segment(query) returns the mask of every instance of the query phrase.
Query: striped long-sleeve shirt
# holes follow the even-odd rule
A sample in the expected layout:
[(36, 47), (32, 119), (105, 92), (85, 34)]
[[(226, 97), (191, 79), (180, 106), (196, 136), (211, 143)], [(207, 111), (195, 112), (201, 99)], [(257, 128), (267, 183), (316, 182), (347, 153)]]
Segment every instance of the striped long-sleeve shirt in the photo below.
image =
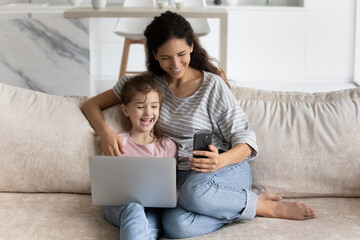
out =
[[(201, 86), (192, 96), (185, 98), (179, 98), (174, 96), (166, 81), (164, 76), (156, 76), (155, 79), (162, 87), (164, 94), (158, 125), (159, 129), (168, 137), (178, 144), (178, 153), (179, 161), (178, 168), (181, 170), (190, 170), (190, 166), (189, 159), (192, 155), (193, 147), (193, 135), (198, 132), (212, 131), (212, 144), (220, 150), (225, 151), (240, 143), (247, 143), (252, 149), (252, 153), (246, 160), (251, 160), (257, 155), (258, 149), (256, 142), (256, 137), (254, 131), (250, 130), (248, 119), (242, 108), (238, 105), (234, 96), (223, 80), (217, 75), (208, 72), (204, 72), (204, 80)], [(115, 95), (119, 97), (122, 86), (127, 79), (124, 77), (117, 82), (113, 89)]]

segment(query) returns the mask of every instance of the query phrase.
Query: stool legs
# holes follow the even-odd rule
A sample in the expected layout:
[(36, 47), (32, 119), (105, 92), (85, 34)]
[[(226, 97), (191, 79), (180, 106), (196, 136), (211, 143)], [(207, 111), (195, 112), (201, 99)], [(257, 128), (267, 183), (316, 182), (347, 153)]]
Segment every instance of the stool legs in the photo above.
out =
[(146, 41), (146, 39), (145, 38), (137, 40), (132, 39), (128, 38), (125, 38), (125, 39), (122, 56), (120, 68), (119, 79), (126, 75), (127, 71), (126, 72), (127, 66), (129, 53), (130, 45), (133, 44), (141, 44), (145, 45)]

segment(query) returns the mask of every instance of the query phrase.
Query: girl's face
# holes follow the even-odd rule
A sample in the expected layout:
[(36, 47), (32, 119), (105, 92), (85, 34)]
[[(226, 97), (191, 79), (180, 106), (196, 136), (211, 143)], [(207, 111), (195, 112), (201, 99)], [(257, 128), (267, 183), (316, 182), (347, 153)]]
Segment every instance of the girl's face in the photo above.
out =
[(131, 101), (126, 105), (121, 105), (121, 109), (124, 115), (130, 118), (131, 123), (132, 127), (131, 131), (142, 132), (147, 132), (151, 133), (157, 120), (158, 120), (160, 107), (160, 100), (159, 95), (156, 91), (152, 90), (146, 94), (146, 95), (142, 93), (138, 92), (134, 95)]
[(191, 59), (190, 54), (193, 50), (193, 46), (188, 46), (188, 45), (185, 39), (180, 39), (174, 38), (169, 40), (159, 47), (157, 53), (154, 53), (155, 58), (159, 63), (161, 67), (171, 78), (178, 79), (182, 78), (186, 72)]

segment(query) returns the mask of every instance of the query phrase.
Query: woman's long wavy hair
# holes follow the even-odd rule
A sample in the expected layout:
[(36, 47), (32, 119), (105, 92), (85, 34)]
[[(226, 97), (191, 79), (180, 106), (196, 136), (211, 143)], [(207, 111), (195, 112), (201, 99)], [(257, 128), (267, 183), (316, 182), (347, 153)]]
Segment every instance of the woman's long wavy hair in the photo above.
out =
[[(123, 105), (129, 106), (128, 105), (132, 100), (136, 93), (140, 93), (144, 94), (146, 98), (146, 96), (150, 91), (154, 91), (158, 93), (159, 97), (159, 103), (161, 107), (163, 97), (163, 93), (161, 88), (158, 83), (156, 83), (154, 79), (152, 74), (140, 74), (132, 77), (124, 84), (121, 90), (120, 99), (120, 106)], [(125, 116), (123, 112), (120, 109), (121, 117), (121, 122), (123, 126), (126, 131), (131, 131), (132, 125), (129, 117)], [(160, 132), (157, 126), (157, 123), (155, 123), (153, 130), (151, 134), (158, 140), (162, 139), (163, 135), (161, 131)]]
[(196, 69), (211, 72), (221, 77), (229, 87), (224, 71), (216, 66), (211, 62), (216, 60), (211, 58), (206, 51), (201, 45), (190, 24), (185, 18), (180, 15), (169, 11), (167, 11), (159, 16), (155, 17), (153, 21), (148, 25), (144, 32), (146, 39), (147, 63), (147, 69), (155, 75), (161, 75), (166, 72), (161, 67), (159, 63), (155, 58), (154, 53), (156, 54), (159, 47), (169, 40), (174, 38), (179, 39), (185, 39), (188, 45), (189, 46), (193, 45), (193, 50), (191, 54), (190, 66)]

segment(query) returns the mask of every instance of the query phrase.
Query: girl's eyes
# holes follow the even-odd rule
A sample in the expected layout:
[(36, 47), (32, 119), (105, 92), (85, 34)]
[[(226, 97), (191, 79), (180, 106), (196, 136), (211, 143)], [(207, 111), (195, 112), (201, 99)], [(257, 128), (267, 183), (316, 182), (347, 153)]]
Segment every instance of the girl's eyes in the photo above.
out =
[[(137, 105), (137, 109), (144, 109), (145, 107), (146, 106), (139, 105), (138, 107)], [(150, 107), (154, 109), (159, 108), (159, 105), (153, 105)]]

